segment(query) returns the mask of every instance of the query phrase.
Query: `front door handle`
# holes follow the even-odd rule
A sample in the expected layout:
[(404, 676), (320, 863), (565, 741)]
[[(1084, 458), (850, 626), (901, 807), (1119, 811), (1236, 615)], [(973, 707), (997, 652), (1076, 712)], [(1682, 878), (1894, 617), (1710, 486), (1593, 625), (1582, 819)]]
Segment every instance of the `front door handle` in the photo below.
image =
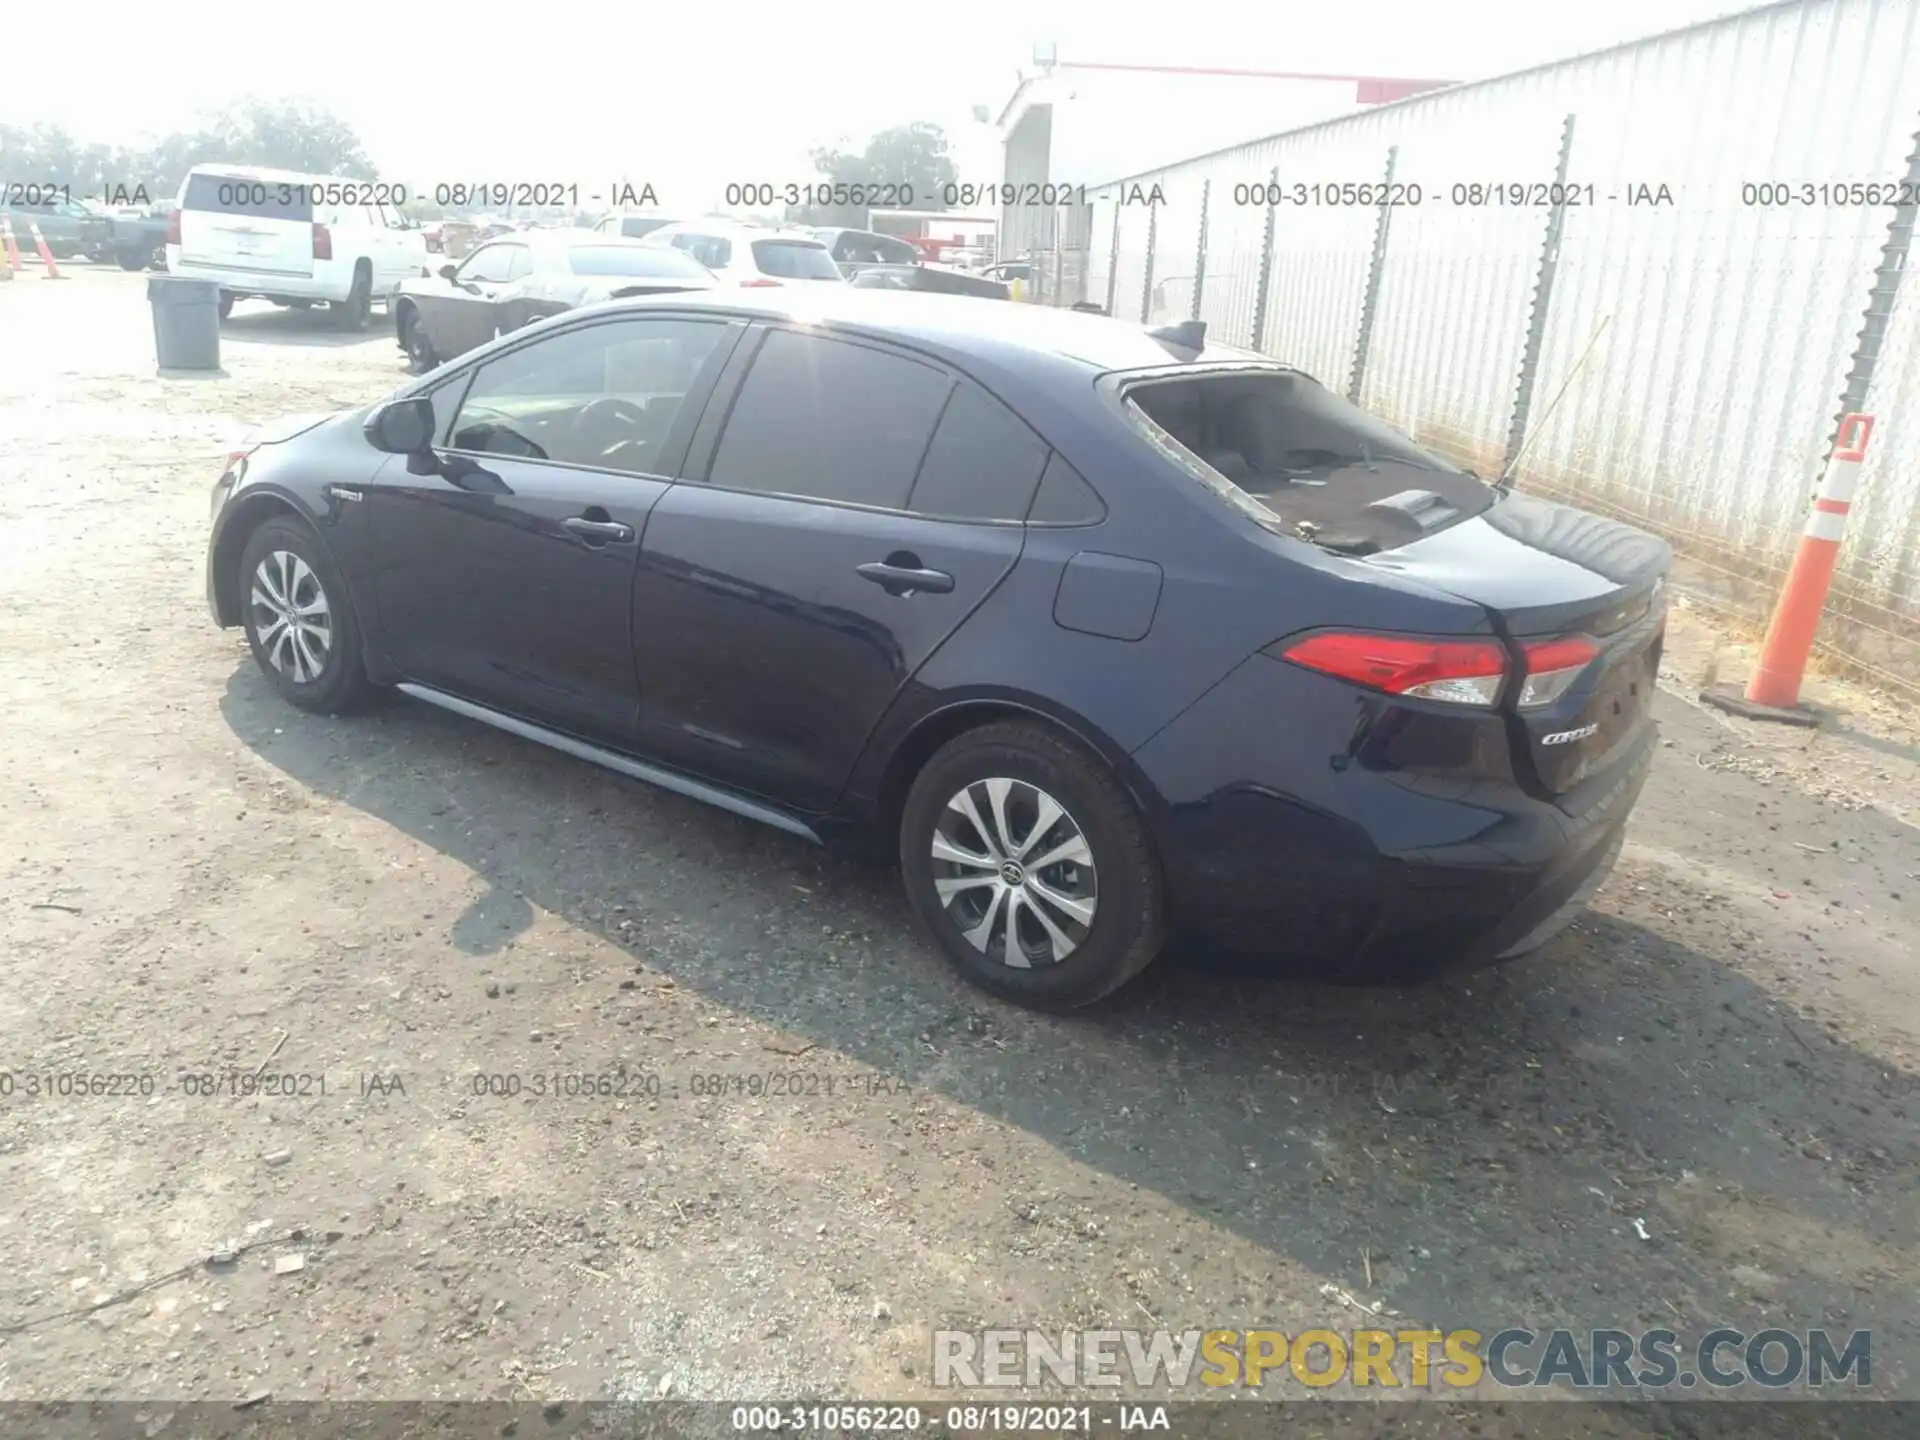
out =
[(584, 539), (590, 545), (597, 546), (612, 543), (623, 543), (632, 541), (635, 533), (632, 527), (623, 523), (583, 516), (568, 517), (562, 522), (565, 528)]
[(879, 585), (891, 595), (908, 596), (916, 592), (949, 593), (955, 589), (954, 577), (949, 573), (923, 567), (917, 556), (897, 551), (883, 562), (872, 562), (859, 565), (856, 572), (863, 578)]

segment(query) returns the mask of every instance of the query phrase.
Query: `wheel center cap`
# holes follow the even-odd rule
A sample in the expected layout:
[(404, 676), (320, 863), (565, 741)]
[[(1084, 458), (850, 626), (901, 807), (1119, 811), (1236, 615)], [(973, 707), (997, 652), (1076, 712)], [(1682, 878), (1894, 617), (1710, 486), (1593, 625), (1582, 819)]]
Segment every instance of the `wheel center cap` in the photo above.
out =
[(1026, 878), (1023, 866), (1016, 861), (1010, 859), (1003, 862), (1000, 868), (1000, 877), (1007, 886), (1018, 886), (1023, 884)]

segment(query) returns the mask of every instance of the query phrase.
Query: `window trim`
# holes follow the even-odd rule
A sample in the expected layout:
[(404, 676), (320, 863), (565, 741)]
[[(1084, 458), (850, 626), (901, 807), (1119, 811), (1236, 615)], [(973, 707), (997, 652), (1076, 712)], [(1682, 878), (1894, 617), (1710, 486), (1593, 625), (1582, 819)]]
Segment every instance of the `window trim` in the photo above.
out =
[[(648, 313), (637, 315), (608, 315), (542, 333), (469, 364), (458, 374), (408, 393), (429, 395), (444, 385), (462, 385), (445, 438), (437, 436), (431, 448), (437, 456), (457, 455), (483, 461), (505, 461), (623, 479), (646, 479), (678, 484), (683, 479), (691, 449), (748, 326), (740, 317), (727, 314), (711, 315), (680, 312)], [(456, 447), (448, 443), (480, 368), (530, 347), (604, 326), (667, 321), (712, 324), (725, 331), (685, 399), (685, 406), (699, 405), (700, 411), (681, 446), (663, 451), (661, 472), (622, 470), (570, 461), (505, 455)], [(718, 365), (713, 362), (724, 351), (725, 357)], [(713, 379), (701, 385), (709, 373)]]

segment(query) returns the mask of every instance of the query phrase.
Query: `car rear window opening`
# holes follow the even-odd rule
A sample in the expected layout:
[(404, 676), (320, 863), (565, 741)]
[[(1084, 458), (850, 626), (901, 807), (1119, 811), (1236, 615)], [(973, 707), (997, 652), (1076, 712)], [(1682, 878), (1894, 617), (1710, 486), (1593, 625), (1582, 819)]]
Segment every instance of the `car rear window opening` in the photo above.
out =
[(842, 278), (841, 273), (827, 249), (821, 244), (795, 241), (757, 240), (751, 243), (756, 265), (765, 274), (781, 278), (830, 280)]
[(1359, 555), (1392, 548), (1486, 510), (1496, 493), (1478, 477), (1421, 448), (1408, 437), (1302, 374), (1290, 372), (1242, 372), (1144, 384), (1128, 389), (1126, 401), (1205, 469), (1209, 476), (1272, 516), (1278, 527), (1332, 549)]

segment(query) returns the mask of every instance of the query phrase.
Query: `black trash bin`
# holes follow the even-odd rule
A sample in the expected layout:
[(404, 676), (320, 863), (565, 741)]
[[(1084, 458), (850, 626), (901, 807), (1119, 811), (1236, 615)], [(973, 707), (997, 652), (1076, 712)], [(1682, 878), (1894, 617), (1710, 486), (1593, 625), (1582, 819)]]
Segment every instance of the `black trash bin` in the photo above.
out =
[(170, 275), (149, 276), (147, 292), (152, 312), (158, 363), (160, 370), (218, 371), (220, 367), (220, 288), (217, 282)]

